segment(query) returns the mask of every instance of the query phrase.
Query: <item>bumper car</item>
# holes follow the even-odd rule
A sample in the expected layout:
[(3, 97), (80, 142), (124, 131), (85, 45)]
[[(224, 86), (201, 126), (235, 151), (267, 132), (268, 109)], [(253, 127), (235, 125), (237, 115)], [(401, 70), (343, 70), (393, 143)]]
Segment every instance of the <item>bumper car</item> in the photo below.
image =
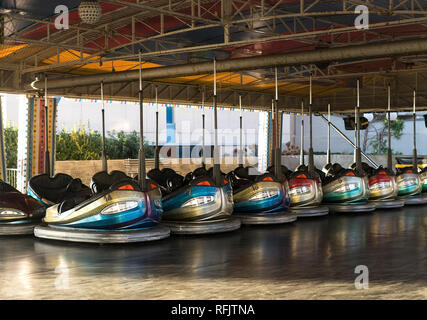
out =
[(284, 172), (288, 171), (286, 175), (288, 183), (290, 199), (290, 209), (299, 217), (310, 217), (323, 216), (329, 214), (329, 208), (321, 205), (323, 198), (322, 182), (320, 174), (316, 171), (312, 172), (308, 172), (308, 167), (304, 165), (299, 165), (294, 173), (285, 169)]
[(240, 228), (240, 220), (231, 217), (233, 210), (233, 202), (231, 186), (222, 173), (222, 181), (219, 185), (214, 183), (212, 168), (207, 171), (204, 167), (200, 167), (183, 177), (170, 168), (158, 169), (153, 169), (147, 173), (148, 177), (157, 183), (160, 187), (164, 212), (162, 224), (168, 226), (173, 234), (206, 234), (233, 231)]
[(369, 198), (369, 190), (367, 178), (351, 169), (345, 169), (337, 163), (330, 165), (326, 165), (324, 169), (325, 174), (322, 181), (323, 191), (323, 203), (329, 207), (330, 211), (341, 213), (348, 213), (371, 212), (375, 210), (375, 206), (367, 202)]
[[(290, 223), (296, 220), (297, 216), (289, 211), (289, 207), (290, 201), (288, 193), (286, 179), (283, 175), (279, 167), (281, 164), (281, 146), (279, 136), (279, 121), (277, 67), (275, 69), (275, 98), (272, 102), (271, 119), (271, 124), (273, 129), (270, 137), (272, 144), (272, 164), (277, 170), (273, 173), (267, 172), (262, 174), (252, 167), (243, 167), (243, 161), (240, 162), (238, 167), (227, 175), (227, 180), (229, 180), (233, 189), (234, 209), (233, 215), (240, 218), (243, 224), (250, 225), (265, 224), (263, 225)], [(240, 139), (242, 140), (242, 119), (240, 122)], [(240, 153), (242, 155), (242, 144), (241, 142)]]
[[(162, 224), (170, 228), (172, 234), (190, 235), (209, 234), (227, 232), (236, 230), (240, 228), (241, 224), (240, 220), (231, 216), (233, 209), (233, 202), (231, 186), (220, 171), (220, 165), (215, 163), (213, 168), (206, 170), (205, 165), (204, 142), (205, 116), (203, 112), (203, 131), (202, 160), (203, 166), (189, 173), (184, 177), (173, 170), (169, 168), (164, 168), (160, 171), (158, 155), (156, 152), (155, 168), (148, 172), (147, 176), (158, 184), (160, 187), (162, 198), (164, 214)], [(214, 58), (214, 113), (215, 135), (215, 150), (217, 150), (217, 108), (216, 85), (216, 61)], [(156, 120), (156, 147), (158, 144), (158, 117)], [(202, 93), (203, 106), (204, 104), (204, 93)]]
[[(85, 200), (78, 192), (73, 196), (69, 195), (66, 199), (48, 208), (44, 220), (46, 225), (36, 227), (34, 233), (36, 237), (47, 239), (77, 242), (102, 243), (124, 243), (149, 241), (167, 238), (170, 233), (169, 229), (158, 226), (161, 219), (162, 211), (161, 195), (159, 187), (152, 181), (147, 182), (150, 188), (146, 193), (142, 191), (139, 184), (122, 172), (114, 171), (109, 174), (103, 171), (94, 175), (91, 183), (92, 195)], [(59, 199), (63, 192), (59, 188), (56, 195), (54, 190), (50, 190), (49, 197)]]
[[(97, 173), (92, 177), (90, 190), (77, 179), (73, 179), (66, 175), (60, 175), (50, 178), (50, 172), (49, 167), (45, 168), (46, 174), (33, 179), (29, 190), (38, 198), (40, 202), (49, 205), (56, 202), (48, 208), (44, 219), (45, 225), (39, 226), (34, 229), (35, 236), (44, 239), (93, 243), (120, 243), (143, 242), (163, 239), (170, 236), (170, 230), (166, 227), (159, 225), (163, 213), (160, 187), (154, 182), (145, 178), (145, 155), (143, 149), (143, 109), (142, 78), (140, 73), (140, 134), (139, 171), (140, 181), (136, 181), (120, 171), (107, 172), (107, 162), (105, 144), (105, 127), (103, 89), (103, 83), (101, 83), (102, 117), (103, 136), (102, 145), (102, 171)], [(139, 61), (140, 71), (142, 70), (141, 53), (140, 51)], [(47, 153), (46, 160), (50, 159)]]
[(411, 168), (404, 168), (399, 170), (397, 175), (396, 180), (398, 187), (398, 198), (404, 200), (406, 205), (422, 205), (427, 204), (427, 197), (422, 196), (422, 191), (423, 185), (421, 179), (422, 175), (417, 173)]
[[(304, 117), (301, 118), (301, 143), (300, 164), (294, 172), (289, 171), (287, 167), (282, 166), (282, 175), (287, 178), (290, 198), (290, 210), (299, 217), (310, 217), (323, 216), (329, 214), (329, 208), (321, 205), (323, 197), (323, 193), (320, 175), (319, 174), (314, 167), (312, 128), (312, 107), (310, 103), (309, 109), (310, 125), (310, 133), (309, 164), (307, 167), (304, 163)], [(304, 113), (304, 105), (302, 102), (302, 116)], [(310, 90), (312, 84), (311, 77), (310, 79)], [(274, 172), (272, 167), (269, 172)], [(310, 102), (311, 100), (311, 89), (310, 91)]]
[(42, 222), (42, 219), (45, 215), (45, 207), (32, 197), (21, 193), (13, 187), (0, 179), (0, 235), (32, 235), (34, 232), (34, 228)]
[(275, 175), (269, 172), (261, 174), (253, 167), (243, 167), (241, 166), (229, 173), (226, 178), (230, 182), (233, 189), (234, 209), (233, 215), (237, 216), (242, 220), (242, 224), (279, 224), (292, 222), (297, 219), (296, 215), (289, 212), (288, 210), (290, 203), (286, 182), (284, 183), (275, 178)]
[[(376, 169), (363, 162), (362, 164), (362, 168), (368, 180), (369, 192), (369, 201), (374, 204), (377, 209), (387, 209), (400, 208), (405, 205), (405, 200), (397, 199), (398, 191), (398, 185), (396, 181), (396, 177), (394, 173), (390, 170), (386, 169), (381, 166)], [(351, 167), (353, 170), (355, 167), (355, 163)]]
[(360, 87), (359, 80), (357, 80), (357, 103), (355, 109), (355, 116), (344, 119), (346, 129), (355, 130), (355, 134), (356, 142), (354, 146), (356, 163), (354, 169), (346, 169), (337, 163), (333, 164), (330, 163), (330, 129), (331, 125), (330, 118), (330, 106), (328, 106), (328, 112), (329, 116), (328, 125), (328, 162), (323, 168), (322, 182), (323, 190), (323, 202), (329, 207), (330, 211), (337, 213), (368, 213), (374, 211), (376, 207), (368, 201), (370, 194), (368, 178), (362, 167), (360, 143), (360, 129), (366, 129), (368, 123), (367, 119), (360, 117)]

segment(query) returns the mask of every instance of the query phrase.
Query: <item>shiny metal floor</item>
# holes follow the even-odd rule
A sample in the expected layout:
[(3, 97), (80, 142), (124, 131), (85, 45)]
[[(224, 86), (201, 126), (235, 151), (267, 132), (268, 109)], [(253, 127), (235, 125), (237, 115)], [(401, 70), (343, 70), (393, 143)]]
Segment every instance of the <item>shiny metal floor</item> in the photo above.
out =
[[(280, 226), (250, 227), (228, 234), (209, 236), (187, 237), (179, 236), (153, 243), (115, 246), (84, 245), (37, 240), (31, 237), (10, 237), (0, 238), (0, 299), (427, 299), (427, 207), (415, 207), (393, 211), (380, 211), (370, 214), (350, 216), (334, 215), (327, 217), (300, 220), (293, 224)], [(357, 276), (354, 272), (357, 265), (366, 265), (369, 270), (369, 289), (357, 290), (353, 282)]]

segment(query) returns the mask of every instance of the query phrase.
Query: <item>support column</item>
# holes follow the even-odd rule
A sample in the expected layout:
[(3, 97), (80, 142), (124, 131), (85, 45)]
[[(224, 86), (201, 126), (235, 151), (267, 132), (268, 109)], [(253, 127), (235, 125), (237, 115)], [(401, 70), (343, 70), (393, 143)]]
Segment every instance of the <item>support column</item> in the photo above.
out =
[[(275, 129), (275, 124), (274, 117), (277, 113), (272, 117), (272, 113), (270, 112), (269, 111), (268, 118), (268, 163), (270, 167), (274, 164), (275, 150), (276, 139), (274, 135)], [(282, 131), (282, 125), (283, 113), (279, 111), (278, 116), (278, 131), (279, 135), (277, 138), (277, 143), (281, 144), (282, 143), (282, 139), (281, 135)]]
[[(44, 156), (46, 147), (45, 118), (45, 98), (29, 97), (26, 102), (24, 98), (20, 103), (18, 141), (18, 162), (17, 185), (19, 191), (27, 193), (27, 184), (31, 177), (44, 173)], [(56, 136), (57, 99), (48, 99), (48, 148), (50, 155), (50, 163), (51, 173), (55, 172)]]
[(1, 154), (0, 159), (0, 179), (4, 181), (7, 179), (6, 172), (7, 167), (6, 158), (5, 138), (4, 135), (4, 122), (3, 111), (2, 96), (0, 96), (0, 150)]

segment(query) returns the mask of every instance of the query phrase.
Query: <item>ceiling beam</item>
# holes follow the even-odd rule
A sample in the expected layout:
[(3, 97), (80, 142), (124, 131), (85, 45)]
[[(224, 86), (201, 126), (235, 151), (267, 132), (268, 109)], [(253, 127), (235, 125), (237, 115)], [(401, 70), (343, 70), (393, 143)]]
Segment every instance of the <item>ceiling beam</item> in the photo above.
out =
[[(343, 47), (291, 53), (268, 55), (245, 58), (223, 60), (217, 62), (217, 72), (232, 72), (280, 66), (288, 66), (306, 64), (312, 64), (335, 61), (347, 61), (357, 59), (368, 59), (384, 57), (403, 56), (427, 52), (427, 39), (417, 39), (411, 40)], [(133, 70), (131, 71), (119, 72), (77, 77), (62, 79), (57, 79), (53, 82), (49, 83), (49, 88), (57, 88), (75, 86), (83, 86), (102, 82), (107, 83), (122, 82), (139, 79), (139, 70)], [(143, 79), (148, 80), (180, 77), (203, 74), (208, 74), (213, 72), (213, 62), (200, 63), (145, 69), (143, 73)], [(32, 84), (34, 88), (42, 89), (44, 86), (44, 81), (37, 81)]]

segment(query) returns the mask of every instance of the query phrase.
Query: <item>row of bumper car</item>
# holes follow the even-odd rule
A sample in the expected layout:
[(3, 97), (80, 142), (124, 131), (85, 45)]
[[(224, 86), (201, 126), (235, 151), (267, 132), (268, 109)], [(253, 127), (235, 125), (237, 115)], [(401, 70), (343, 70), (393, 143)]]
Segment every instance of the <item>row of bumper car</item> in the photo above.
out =
[[(29, 195), (24, 195), (3, 181), (0, 181), (0, 230), (6, 226), (29, 226), (38, 224), (43, 220), (46, 230), (58, 229), (65, 233), (69, 230), (77, 230), (107, 232), (150, 230), (159, 226), (162, 220), (167, 227), (177, 224), (180, 230), (186, 225), (197, 224), (199, 229), (206, 225), (225, 222), (229, 224), (223, 231), (236, 230), (241, 225), (232, 217), (246, 218), (249, 225), (253, 220), (262, 223), (272, 217), (288, 216), (288, 223), (294, 209), (306, 209), (321, 207), (364, 205), (368, 200), (373, 203), (390, 203), (398, 198), (411, 199), (427, 199), (419, 195), (427, 190), (427, 169), (415, 174), (411, 169), (406, 169), (396, 174), (382, 167), (375, 169), (363, 163), (362, 174), (353, 169), (346, 169), (337, 164), (331, 164), (311, 173), (306, 166), (300, 166), (293, 172), (282, 166), (282, 179), (278, 180), (274, 174), (274, 167), (269, 167), (266, 173), (259, 173), (255, 168), (240, 166), (228, 174), (220, 173), (220, 184), (215, 184), (212, 169), (206, 170), (203, 166), (183, 176), (168, 168), (162, 170), (154, 169), (148, 172), (148, 190), (142, 191), (136, 179), (131, 178), (121, 171), (100, 172), (93, 176), (90, 187), (66, 174), (58, 174), (53, 177), (46, 175), (40, 175), (31, 179), (28, 188)], [(222, 232), (218, 225), (211, 228), (211, 232)], [(233, 220), (233, 228), (229, 225)], [(400, 201), (401, 206), (406, 202)]]
[[(207, 170), (201, 167), (183, 177), (171, 169), (152, 170), (148, 173), (150, 190), (146, 192), (142, 192), (135, 180), (128, 177), (122, 172), (114, 171), (110, 174), (102, 171), (94, 176), (90, 188), (82, 184), (80, 180), (64, 174), (58, 174), (53, 177), (42, 175), (32, 178), (29, 185), (29, 194), (42, 204), (39, 208), (47, 207), (44, 222), (52, 226), (108, 230), (117, 229), (121, 230), (152, 227), (159, 223), (162, 216), (164, 221), (179, 221), (184, 222), (229, 219), (233, 213), (239, 216), (270, 216), (286, 213), (289, 207), (302, 208), (319, 206), (324, 198), (329, 202), (358, 201), (363, 193), (363, 179), (345, 174), (351, 170), (340, 169), (343, 173), (323, 175), (320, 173), (310, 174), (306, 167), (301, 167), (295, 172), (289, 171), (286, 167), (282, 167), (283, 178), (280, 182), (274, 175), (274, 168), (269, 168), (268, 172), (261, 174), (251, 167), (239, 167), (226, 175), (221, 173), (221, 185), (215, 185), (213, 178), (213, 169)], [(335, 165), (331, 170), (338, 171)], [(326, 191), (324, 196), (321, 184)]]
[[(309, 171), (307, 166), (303, 165), (298, 166), (296, 171), (291, 171), (282, 165), (282, 172), (286, 180), (289, 187), (289, 192), (291, 201), (291, 207), (313, 207), (321, 205), (323, 203), (350, 203), (360, 201), (366, 201), (369, 194), (366, 187), (365, 180), (361, 177), (357, 176), (353, 169), (345, 169), (338, 164), (326, 166), (328, 170), (322, 171), (316, 168), (313, 173)], [(271, 167), (267, 170), (273, 172), (275, 168)]]
[(398, 198), (399, 190), (398, 178), (392, 170), (380, 166), (376, 169), (363, 162), (362, 167), (363, 176), (367, 179), (367, 184), (369, 188), (369, 199), (372, 204), (378, 209), (389, 209), (400, 208), (405, 205), (405, 201)]
[(372, 168), (367, 163), (362, 163), (364, 172), (365, 172), (369, 179), (370, 195), (370, 200), (376, 201), (377, 200), (386, 200), (396, 198), (404, 198), (420, 196), (422, 193), (427, 191), (427, 169), (425, 168), (418, 173), (411, 168), (406, 168), (398, 169), (396, 174), (392, 171), (384, 168), (381, 166), (377, 169)]
[[(404, 203), (395, 199), (397, 195), (398, 191), (397, 183), (393, 173), (381, 167), (377, 169), (373, 169), (365, 163), (361, 164), (363, 169), (359, 174), (355, 169), (354, 165), (348, 169), (336, 163), (334, 164), (328, 164), (321, 170), (315, 168), (313, 172), (309, 171), (307, 166), (301, 164), (294, 173), (282, 165), (282, 172), (288, 181), (291, 204), (291, 208), (301, 211), (310, 208), (317, 208), (318, 213), (324, 207), (328, 207), (331, 211), (342, 212), (370, 212), (377, 208), (385, 208), (402, 207)], [(274, 172), (274, 168), (269, 168), (270, 172)]]

